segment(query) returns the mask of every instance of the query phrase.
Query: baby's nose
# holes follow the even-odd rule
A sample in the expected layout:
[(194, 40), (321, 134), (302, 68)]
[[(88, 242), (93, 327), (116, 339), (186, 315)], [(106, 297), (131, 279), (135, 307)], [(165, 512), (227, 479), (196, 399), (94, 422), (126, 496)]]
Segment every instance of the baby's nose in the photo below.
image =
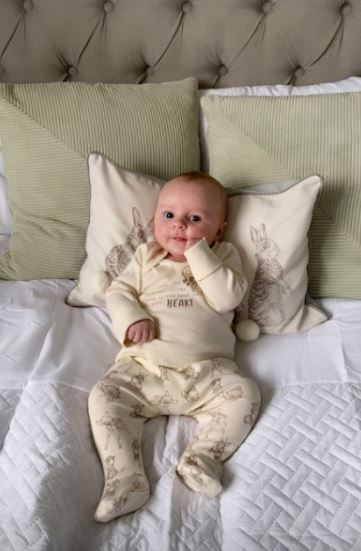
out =
[(174, 223), (175, 227), (181, 228), (185, 228), (186, 227), (186, 223), (185, 219), (181, 218), (177, 218), (179, 219), (174, 219)]

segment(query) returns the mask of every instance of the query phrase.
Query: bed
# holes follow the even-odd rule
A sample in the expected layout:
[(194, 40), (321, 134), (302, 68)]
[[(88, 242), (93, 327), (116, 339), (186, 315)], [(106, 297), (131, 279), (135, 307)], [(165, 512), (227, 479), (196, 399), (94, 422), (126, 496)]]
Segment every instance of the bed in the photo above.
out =
[[(122, 550), (293, 551), (358, 551), (361, 547), (361, 323), (360, 200), (357, 120), (361, 87), (358, 48), (361, 29), (361, 6), (358, 1), (312, 0), (224, 0), (166, 1), (154, 0), (24, 0), (2, 0), (0, 24), (0, 133), (4, 165), (0, 193), (0, 438), (0, 549), (8, 551)], [(312, 218), (311, 235), (304, 221), (302, 248), (310, 235), (308, 286), (310, 311), (323, 313), (306, 326), (277, 325), (252, 342), (236, 342), (237, 364), (258, 383), (262, 396), (262, 410), (248, 438), (225, 464), (222, 495), (212, 500), (190, 492), (175, 474), (176, 461), (196, 427), (189, 418), (163, 416), (147, 422), (142, 446), (153, 497), (141, 510), (103, 525), (92, 518), (103, 487), (103, 474), (91, 436), (87, 408), (89, 390), (112, 363), (119, 349), (108, 315), (98, 295), (87, 296), (78, 279), (89, 249), (90, 196), (87, 165), (88, 154), (95, 151), (139, 176), (147, 199), (158, 183), (178, 171), (205, 168), (225, 182), (235, 202), (245, 186), (268, 186), (265, 175), (273, 182), (299, 180), (317, 171), (324, 180), (321, 196), (307, 207), (307, 216)], [(307, 147), (302, 167), (298, 161), (304, 142), (319, 152), (314, 159)], [(111, 124), (119, 116), (127, 134), (118, 135)], [(282, 143), (276, 121), (285, 129), (284, 120), (292, 120)], [(292, 227), (307, 200), (294, 204)], [(198, 141), (198, 113), (203, 117), (200, 147)], [(89, 125), (89, 135), (79, 138), (78, 129)], [(150, 101), (153, 120), (141, 106)], [(277, 218), (281, 209), (277, 202), (270, 207)], [(241, 167), (246, 167), (243, 181), (236, 181)], [(266, 137), (274, 145), (264, 155)], [(97, 132), (105, 119), (107, 132)], [(151, 130), (138, 138), (142, 126)], [(255, 111), (261, 123), (254, 127)], [(128, 207), (136, 227), (135, 211)], [(85, 84), (79, 97), (77, 85)], [(100, 115), (93, 105), (103, 106)]]

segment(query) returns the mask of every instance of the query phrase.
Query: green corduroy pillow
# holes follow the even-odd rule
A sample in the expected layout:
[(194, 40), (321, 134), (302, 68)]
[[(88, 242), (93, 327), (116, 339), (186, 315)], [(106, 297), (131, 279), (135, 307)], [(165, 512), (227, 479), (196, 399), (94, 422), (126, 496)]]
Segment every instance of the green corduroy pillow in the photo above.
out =
[[(160, 84), (126, 85), (72, 83), (0, 84), (0, 135), (8, 184), (8, 196), (14, 216), (14, 231), (11, 239), (9, 252), (0, 258), (0, 279), (25, 280), (43, 278), (77, 278), (85, 256), (85, 240), (89, 217), (90, 191), (87, 164), (88, 153), (95, 151), (106, 155), (128, 170), (135, 170), (166, 180), (181, 172), (199, 169), (198, 116), (197, 82), (193, 79)], [(122, 204), (119, 208), (120, 217)]]
[(207, 139), (210, 173), (228, 187), (246, 186), (296, 178), (300, 179), (314, 173), (321, 174), (325, 183), (315, 206), (309, 236), (310, 259), (309, 264), (309, 293), (315, 297), (334, 297), (361, 298), (361, 92), (322, 95), (283, 97), (229, 97), (207, 96), (200, 101), (208, 125)]

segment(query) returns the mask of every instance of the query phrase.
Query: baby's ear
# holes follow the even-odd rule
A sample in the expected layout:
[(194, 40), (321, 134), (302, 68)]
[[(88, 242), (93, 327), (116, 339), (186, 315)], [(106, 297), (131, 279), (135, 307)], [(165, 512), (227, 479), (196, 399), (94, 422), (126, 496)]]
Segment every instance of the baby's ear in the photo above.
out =
[(219, 227), (217, 231), (216, 236), (218, 239), (221, 238), (225, 230), (225, 226), (227, 225), (227, 222), (223, 222)]

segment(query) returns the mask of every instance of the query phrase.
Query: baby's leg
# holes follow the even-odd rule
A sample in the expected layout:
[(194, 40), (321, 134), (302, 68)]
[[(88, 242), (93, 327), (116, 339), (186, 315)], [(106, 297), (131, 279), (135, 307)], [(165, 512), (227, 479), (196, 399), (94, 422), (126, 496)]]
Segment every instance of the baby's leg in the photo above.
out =
[[(217, 376), (214, 375), (215, 368), (209, 368), (210, 376), (196, 383), (201, 398), (194, 406), (193, 411), (186, 412), (199, 422), (199, 429), (192, 443), (188, 446), (178, 462), (177, 470), (187, 486), (197, 492), (213, 497), (217, 495), (222, 489), (220, 481), (223, 469), (222, 464), (239, 446), (249, 433), (256, 419), (260, 405), (260, 395), (257, 387), (253, 381), (241, 375), (235, 363), (233, 370), (231, 361), (217, 359)], [(208, 369), (211, 362), (207, 360), (202, 367)], [(225, 362), (224, 369), (221, 368), (220, 361)]]
[(106, 522), (118, 516), (129, 513), (139, 508), (147, 502), (150, 495), (148, 482), (145, 476), (141, 454), (140, 441), (144, 424), (148, 417), (152, 417), (152, 413), (140, 398), (140, 389), (146, 376), (144, 368), (133, 360), (128, 358), (113, 365), (107, 373), (92, 389), (89, 398), (89, 413), (93, 437), (102, 463), (105, 480), (105, 485), (103, 493), (95, 514), (95, 520), (102, 522)]

